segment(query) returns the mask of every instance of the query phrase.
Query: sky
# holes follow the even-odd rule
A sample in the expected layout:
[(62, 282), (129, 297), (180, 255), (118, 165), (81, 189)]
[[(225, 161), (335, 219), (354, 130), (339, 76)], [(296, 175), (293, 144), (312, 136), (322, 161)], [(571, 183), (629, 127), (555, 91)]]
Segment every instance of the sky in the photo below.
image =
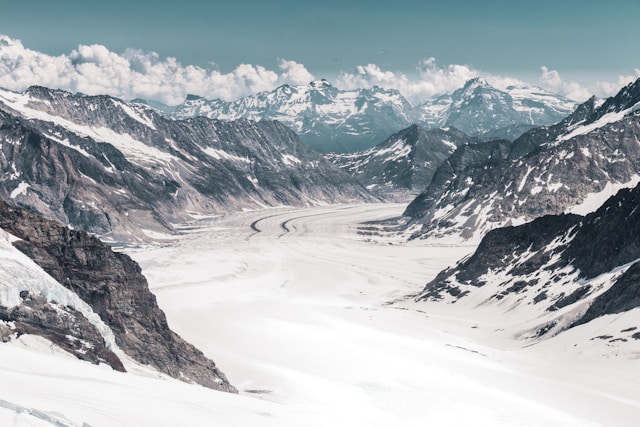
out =
[(0, 86), (17, 91), (36, 83), (93, 94), (99, 92), (127, 98), (142, 97), (176, 105), (188, 93), (229, 100), (285, 84), (306, 84), (308, 79), (326, 78), (343, 89), (376, 85), (397, 88), (414, 104), (460, 87), (466, 78), (482, 75), (498, 86), (520, 81), (541, 86), (580, 101), (593, 94), (606, 97), (640, 74), (636, 27), (640, 19), (640, 0), (537, 0), (459, 0), (437, 1), (423, 0), (365, 1), (331, 0), (316, 1), (294, 0), (178, 1), (124, 0), (0, 0)]

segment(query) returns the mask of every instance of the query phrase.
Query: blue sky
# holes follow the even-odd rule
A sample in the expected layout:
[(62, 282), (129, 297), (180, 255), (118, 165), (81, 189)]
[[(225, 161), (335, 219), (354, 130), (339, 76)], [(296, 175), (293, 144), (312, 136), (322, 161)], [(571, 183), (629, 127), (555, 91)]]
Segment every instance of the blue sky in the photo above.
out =
[(352, 73), (359, 66), (374, 64), (381, 70), (413, 78), (420, 73), (415, 67), (427, 58), (435, 58), (439, 68), (459, 64), (484, 73), (533, 81), (540, 78), (542, 65), (559, 74), (563, 80), (576, 82), (586, 87), (596, 81), (616, 83), (620, 76), (632, 76), (640, 66), (637, 43), (637, 26), (640, 21), (640, 1), (636, 0), (478, 1), (465, 0), (433, 1), (349, 1), (345, 0), (303, 1), (280, 0), (264, 1), (247, 0), (241, 1), (150, 1), (0, 0), (0, 33), (20, 41), (25, 48), (53, 56), (67, 55), (80, 45), (102, 45), (112, 52), (122, 54), (128, 47), (157, 53), (160, 58), (175, 57), (183, 66), (192, 65), (225, 73), (233, 72), (240, 64), (260, 65), (278, 72), (279, 60), (286, 59), (303, 65), (314, 78), (327, 78), (333, 81), (342, 73)]

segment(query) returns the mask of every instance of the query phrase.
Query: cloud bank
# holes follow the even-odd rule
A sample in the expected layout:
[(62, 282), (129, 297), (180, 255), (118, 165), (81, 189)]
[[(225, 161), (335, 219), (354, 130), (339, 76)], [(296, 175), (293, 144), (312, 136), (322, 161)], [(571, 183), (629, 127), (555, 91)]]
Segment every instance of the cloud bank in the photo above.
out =
[(156, 52), (146, 52), (136, 49), (128, 49), (122, 54), (111, 52), (103, 45), (81, 45), (67, 55), (53, 56), (25, 48), (20, 41), (0, 35), (0, 87), (21, 91), (33, 85), (39, 85), (92, 95), (107, 94), (125, 99), (142, 98), (154, 100), (173, 105), (182, 102), (187, 94), (195, 94), (209, 98), (220, 98), (229, 100), (271, 89), (283, 84), (306, 84), (314, 78), (302, 64), (282, 59), (278, 63), (277, 72), (258, 65), (241, 64), (228, 74), (191, 65), (184, 66), (174, 58), (161, 58)]
[[(33, 84), (92, 95), (107, 94), (127, 100), (141, 98), (158, 101), (170, 105), (176, 105), (183, 101), (188, 93), (212, 99), (232, 100), (262, 91), (271, 90), (283, 84), (302, 85), (314, 80), (314, 75), (302, 64), (292, 60), (279, 59), (277, 70), (271, 70), (259, 65), (241, 64), (228, 73), (191, 65), (183, 65), (174, 58), (161, 58), (158, 53), (129, 48), (123, 53), (115, 53), (100, 45), (81, 45), (68, 54), (53, 56), (26, 48), (21, 41), (0, 34), (0, 87), (21, 92)], [(421, 61), (412, 75), (401, 72), (386, 70), (375, 64), (359, 65), (354, 70), (341, 72), (334, 83), (341, 89), (370, 88), (374, 86), (397, 89), (414, 105), (430, 98), (458, 89), (470, 78), (482, 76), (499, 89), (514, 84), (526, 84), (516, 79), (484, 73), (468, 65), (439, 66), (433, 57)], [(640, 69), (634, 70), (635, 75), (620, 76), (616, 82), (596, 82), (590, 87), (562, 79), (557, 71), (543, 66), (536, 85), (578, 101), (583, 101), (593, 94), (600, 96), (609, 96), (617, 92), (620, 87), (640, 76)]]

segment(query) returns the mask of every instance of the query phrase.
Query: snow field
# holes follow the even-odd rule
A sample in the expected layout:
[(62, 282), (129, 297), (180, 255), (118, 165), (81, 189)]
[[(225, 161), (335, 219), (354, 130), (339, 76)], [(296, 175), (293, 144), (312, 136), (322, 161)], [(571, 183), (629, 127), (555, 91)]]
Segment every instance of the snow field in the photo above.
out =
[[(411, 302), (405, 295), (418, 293), (440, 270), (473, 251), (473, 247), (421, 241), (402, 245), (386, 236), (369, 241), (357, 233), (358, 222), (398, 216), (405, 205), (381, 204), (290, 209), (270, 209), (199, 221), (200, 228), (162, 247), (140, 249), (130, 253), (140, 264), (173, 329), (212, 358), (241, 393), (236, 396), (186, 384), (138, 368), (124, 375), (103, 366), (97, 367), (56, 352), (47, 343), (25, 337), (0, 348), (0, 425), (52, 425), (37, 414), (53, 417), (59, 425), (82, 426), (136, 425), (141, 426), (211, 425), (238, 426), (426, 426), (634, 426), (640, 414), (639, 400), (635, 395), (640, 379), (632, 359), (605, 359), (585, 343), (586, 355), (563, 351), (576, 340), (589, 336), (583, 329), (570, 332), (585, 336), (559, 337), (526, 349), (510, 335), (494, 332), (500, 322), (487, 307), (475, 311), (463, 306)], [(15, 406), (37, 412), (17, 411)]]

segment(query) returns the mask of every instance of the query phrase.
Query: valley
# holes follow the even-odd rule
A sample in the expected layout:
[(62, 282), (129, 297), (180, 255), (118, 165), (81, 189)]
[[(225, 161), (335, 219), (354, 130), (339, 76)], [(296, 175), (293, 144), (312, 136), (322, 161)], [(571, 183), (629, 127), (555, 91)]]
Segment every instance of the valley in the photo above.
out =
[(433, 56), (420, 62), (416, 75), (384, 71), (373, 63), (327, 76), (313, 76), (302, 63), (279, 57), (277, 72), (243, 63), (228, 75), (211, 61), (206, 69), (131, 47), (120, 55), (97, 43), (56, 57), (26, 48), (20, 40), (0, 34), (0, 382), (0, 427), (184, 426), (345, 426), (632, 427), (640, 417), (640, 187), (640, 71), (586, 87), (560, 79), (558, 72), (543, 66), (538, 81), (496, 75), (464, 65), (437, 66)]
[[(270, 209), (202, 220), (182, 226), (183, 236), (160, 244), (126, 251), (139, 263), (173, 330), (211, 356), (240, 392), (238, 396), (215, 392), (139, 370), (124, 374), (77, 362), (67, 356), (43, 354), (36, 339), (8, 343), (0, 354), (1, 400), (22, 407), (33, 408), (66, 426), (127, 424), (152, 421), (156, 425), (201, 425), (212, 420), (228, 425), (397, 425), (556, 426), (632, 426), (640, 413), (640, 404), (636, 392), (640, 377), (635, 367), (640, 350), (640, 341), (631, 342), (624, 352), (593, 340), (576, 352), (573, 345), (601, 328), (600, 320), (587, 326), (588, 333), (575, 332), (535, 343), (514, 337), (518, 324), (506, 324), (489, 308), (474, 310), (453, 304), (415, 302), (405, 296), (418, 293), (438, 272), (474, 250), (476, 245), (458, 246), (442, 241), (400, 243), (397, 237), (359, 235), (360, 223), (399, 216), (405, 204), (365, 204), (293, 209)], [(19, 414), (0, 404), (0, 419), (36, 420), (33, 425), (51, 425), (25, 412)]]

